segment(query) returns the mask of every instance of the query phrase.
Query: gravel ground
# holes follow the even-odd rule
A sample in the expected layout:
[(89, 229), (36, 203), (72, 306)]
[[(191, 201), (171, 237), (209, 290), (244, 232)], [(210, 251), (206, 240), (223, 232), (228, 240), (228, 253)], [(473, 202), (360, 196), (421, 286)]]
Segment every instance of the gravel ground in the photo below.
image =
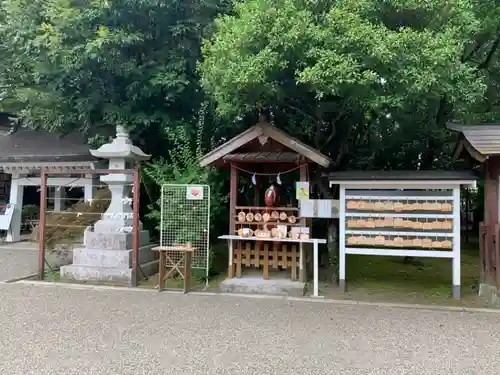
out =
[(22, 243), (0, 245), (0, 281), (5, 281), (26, 276), (37, 272), (38, 266), (38, 250), (34, 244), (21, 242)]
[(177, 374), (189, 375), (206, 374), (304, 375), (327, 374), (419, 374), (498, 374), (500, 339), (500, 315), (496, 314), (433, 311), (367, 306), (345, 306), (321, 303), (292, 302), (281, 299), (247, 299), (236, 297), (188, 295), (135, 291), (70, 289), (62, 286), (36, 286), (17, 284), (0, 284), (0, 374), (12, 375), (45, 374), (96, 374), (100, 375)]

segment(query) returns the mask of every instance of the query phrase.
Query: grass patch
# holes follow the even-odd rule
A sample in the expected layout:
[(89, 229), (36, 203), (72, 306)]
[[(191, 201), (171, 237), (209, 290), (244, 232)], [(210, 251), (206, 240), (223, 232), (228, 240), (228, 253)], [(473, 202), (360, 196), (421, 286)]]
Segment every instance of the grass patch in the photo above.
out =
[[(326, 298), (359, 301), (427, 304), (472, 307), (490, 307), (477, 294), (480, 267), (478, 244), (473, 242), (462, 245), (461, 273), (462, 299), (457, 301), (452, 298), (452, 273), (451, 260), (447, 259), (414, 258), (411, 262), (405, 263), (403, 257), (347, 255), (346, 271), (348, 289), (347, 293), (340, 293), (335, 283), (323, 281), (330, 279), (325, 270), (320, 270), (320, 279), (319, 288), (320, 295)], [(226, 242), (222, 242), (213, 245), (210, 250), (210, 269), (207, 289), (205, 271), (193, 269), (192, 273), (191, 290), (196, 291), (218, 291), (220, 283), (227, 277), (228, 251)], [(139, 283), (139, 287), (153, 289), (158, 287), (158, 273)], [(183, 280), (179, 276), (166, 281), (166, 289), (183, 289)], [(59, 269), (45, 272), (45, 281), (66, 282), (60, 279)], [(94, 285), (125, 286), (116, 283), (87, 281), (77, 283)], [(308, 295), (312, 290), (312, 280), (307, 285)]]
[(61, 281), (60, 276), (60, 270), (58, 269), (53, 269), (47, 270), (47, 268), (44, 272), (44, 281), (55, 282), (59, 282)]
[[(411, 262), (405, 263), (403, 257), (381, 256), (347, 255), (346, 263), (347, 293), (340, 293), (336, 285), (329, 283), (320, 283), (320, 294), (328, 298), (378, 302), (384, 301), (389, 302), (449, 305), (461, 306), (484, 307), (487, 305), (477, 295), (477, 290), (479, 279), (479, 252), (477, 243), (463, 244), (461, 262), (461, 273), (462, 299), (457, 301), (452, 298), (452, 270), (451, 259), (414, 258)], [(308, 290), (311, 290), (312, 285), (308, 285)]]
[[(195, 272), (193, 272), (193, 276), (191, 281), (190, 290), (193, 291), (204, 291), (202, 290), (213, 292), (218, 291), (220, 282), (226, 278), (226, 275), (220, 274), (209, 278), (208, 283), (208, 287), (207, 285), (205, 277), (194, 277)], [(183, 280), (181, 277), (169, 278), (171, 279), (166, 280), (165, 287), (166, 290), (182, 290), (184, 285)], [(159, 275), (155, 274), (146, 280), (142, 280), (139, 285), (140, 288), (153, 289), (158, 288), (159, 279)]]

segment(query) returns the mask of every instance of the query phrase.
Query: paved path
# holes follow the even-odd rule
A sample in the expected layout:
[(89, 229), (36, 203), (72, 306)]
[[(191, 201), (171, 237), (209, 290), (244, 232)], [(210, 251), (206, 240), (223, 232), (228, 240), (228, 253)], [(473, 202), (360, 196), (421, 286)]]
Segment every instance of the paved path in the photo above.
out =
[(37, 272), (38, 266), (38, 245), (30, 242), (18, 242), (20, 243), (8, 244), (4, 244), (0, 245), (0, 281), (5, 281), (26, 276)]
[(499, 374), (500, 314), (444, 312), (363, 306), (345, 306), (266, 299), (245, 299), (237, 297), (186, 295), (136, 291), (98, 290), (78, 290), (61, 287), (32, 286), (23, 284), (0, 284), (0, 374), (13, 375), (44, 374), (113, 375), (165, 374), (174, 375), (223, 374), (254, 375), (376, 374), (387, 375)]

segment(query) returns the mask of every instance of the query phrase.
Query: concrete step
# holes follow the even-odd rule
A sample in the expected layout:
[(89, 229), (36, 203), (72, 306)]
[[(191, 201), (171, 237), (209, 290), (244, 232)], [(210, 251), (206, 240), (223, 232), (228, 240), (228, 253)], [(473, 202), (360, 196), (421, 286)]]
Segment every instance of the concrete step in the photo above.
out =
[(244, 277), (240, 278), (225, 279), (220, 285), (220, 291), (226, 293), (260, 294), (276, 295), (301, 297), (305, 294), (305, 283), (289, 280), (291, 279), (273, 279), (265, 280), (261, 277)]

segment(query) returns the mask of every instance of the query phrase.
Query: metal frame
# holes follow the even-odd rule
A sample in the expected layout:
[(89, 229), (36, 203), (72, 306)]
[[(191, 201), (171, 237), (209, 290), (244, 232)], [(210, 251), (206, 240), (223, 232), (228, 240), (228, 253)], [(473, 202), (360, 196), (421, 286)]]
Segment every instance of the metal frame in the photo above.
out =
[[(208, 287), (208, 281), (210, 261), (210, 213), (211, 205), (210, 207), (211, 199), (210, 200), (211, 193), (211, 189), (209, 185), (203, 184), (164, 184), (161, 188), (161, 195), (160, 202), (161, 206), (160, 221), (160, 247), (165, 245), (164, 240), (164, 230), (163, 232), (165, 214), (164, 211), (165, 207), (164, 194), (164, 189), (167, 187), (174, 187), (181, 188), (185, 187), (186, 189), (190, 186), (197, 186), (207, 189), (208, 196), (207, 203), (207, 229), (206, 244), (207, 248), (206, 259), (206, 287)], [(194, 253), (193, 256), (194, 259)]]
[[(118, 170), (103, 169), (93, 170), (84, 169), (71, 171), (71, 175), (76, 176), (81, 175), (84, 177), (90, 175), (126, 174), (133, 176), (132, 190), (133, 194), (132, 201), (133, 219), (132, 242), (132, 277), (131, 286), (136, 288), (138, 281), (138, 271), (139, 265), (138, 263), (140, 231), (139, 225), (140, 221), (139, 215), (140, 201), (140, 172), (138, 164), (134, 169)], [(68, 171), (55, 172), (49, 171), (45, 168), (41, 170), (40, 184), (40, 211), (39, 234), (38, 280), (43, 280), (45, 269), (45, 240), (46, 218), (47, 184), (49, 176), (68, 175)]]

